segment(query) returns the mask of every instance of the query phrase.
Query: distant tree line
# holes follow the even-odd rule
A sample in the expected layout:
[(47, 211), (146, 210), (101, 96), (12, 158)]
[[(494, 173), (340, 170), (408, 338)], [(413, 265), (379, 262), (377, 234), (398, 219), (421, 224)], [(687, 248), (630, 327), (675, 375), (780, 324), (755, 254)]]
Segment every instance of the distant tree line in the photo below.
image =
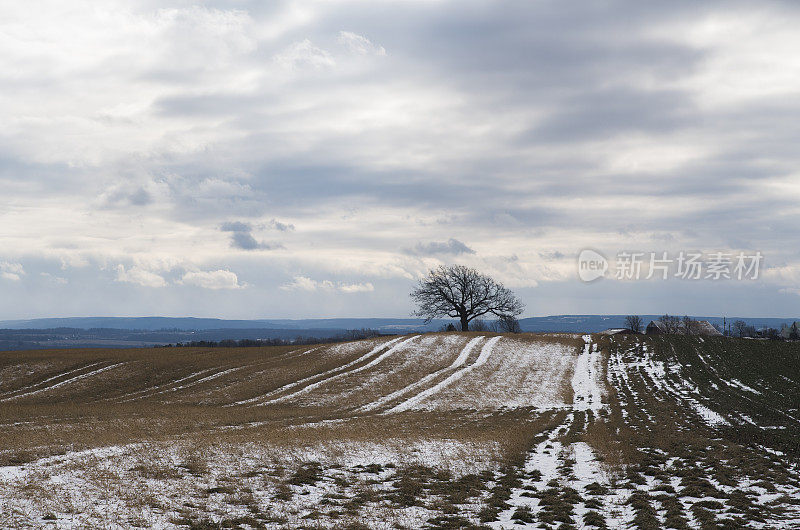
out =
[[(769, 327), (758, 329), (742, 320), (737, 320), (732, 323), (721, 326), (714, 324), (713, 326), (725, 336), (743, 338), (755, 338), (773, 340), (789, 340), (793, 341), (800, 340), (800, 323), (794, 322), (790, 325), (784, 324), (780, 330)], [(683, 334), (692, 335), (699, 331), (700, 323), (687, 316), (682, 317), (666, 314), (658, 319), (665, 334)], [(640, 333), (644, 331), (644, 326), (641, 317), (634, 315), (630, 315), (625, 318), (625, 327), (635, 332)]]
[[(474, 320), (470, 325), (469, 330), (483, 332), (510, 333), (521, 333), (522, 329), (517, 318), (512, 315), (504, 315), (496, 320), (488, 321), (482, 319)], [(449, 323), (440, 327), (439, 331), (458, 331), (460, 328), (453, 323)]]
[(180, 342), (156, 347), (187, 347), (226, 348), (258, 347), (273, 346), (307, 345), (346, 342), (388, 335), (373, 329), (365, 329), (356, 330), (348, 330), (335, 336), (323, 338), (298, 336), (292, 339), (273, 338), (259, 339), (225, 339), (217, 341), (209, 341), (205, 340)]
[(800, 329), (798, 322), (794, 322), (790, 325), (784, 324), (780, 330), (773, 328), (768, 328), (758, 329), (742, 320), (735, 320), (727, 332), (727, 335), (743, 338), (764, 338), (772, 340), (788, 340), (793, 341), (800, 340)]

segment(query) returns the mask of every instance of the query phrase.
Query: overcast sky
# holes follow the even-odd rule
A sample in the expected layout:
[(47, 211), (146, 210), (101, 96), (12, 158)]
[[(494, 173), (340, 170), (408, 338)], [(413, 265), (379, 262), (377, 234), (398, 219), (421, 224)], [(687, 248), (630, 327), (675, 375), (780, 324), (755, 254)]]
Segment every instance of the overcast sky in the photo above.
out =
[[(528, 306), (526, 316), (568, 313), (663, 313), (753, 316), (800, 316), (800, 12), (796, 2), (486, 1), (206, 2), (37, 1), (4, 3), (0, 10), (0, 319), (58, 316), (206, 316), (227, 318), (369, 316), (409, 316), (408, 293), (417, 277), (437, 264), (462, 263), (480, 268), (514, 289)], [(757, 281), (601, 280), (587, 284), (577, 278), (576, 256), (587, 246), (614, 258), (620, 251), (762, 253), (765, 258)]]

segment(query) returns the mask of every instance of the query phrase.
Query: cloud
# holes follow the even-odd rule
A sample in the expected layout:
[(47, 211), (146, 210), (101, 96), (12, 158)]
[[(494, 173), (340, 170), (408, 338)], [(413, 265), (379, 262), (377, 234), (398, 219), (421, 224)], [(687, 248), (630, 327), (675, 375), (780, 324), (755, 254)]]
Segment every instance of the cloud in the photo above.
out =
[(374, 45), (370, 40), (365, 37), (349, 31), (340, 31), (339, 34), (338, 41), (346, 47), (352, 52), (362, 55), (368, 55), (372, 54), (380, 56), (385, 56), (386, 52), (383, 47)]
[(100, 194), (97, 201), (100, 207), (105, 208), (136, 207), (142, 207), (150, 205), (154, 202), (154, 196), (153, 192), (156, 191), (157, 185), (151, 182), (140, 183), (132, 182), (125, 182), (112, 185)]
[(18, 263), (4, 261), (0, 261), (0, 278), (12, 281), (20, 281), (26, 273), (22, 265)]
[[(3, 271), (3, 281), (19, 277), (31, 296), (0, 299), (0, 312), (50, 313), (55, 304), (49, 293), (57, 290), (77, 314), (120, 311), (94, 294), (111, 284), (131, 312), (194, 312), (200, 304), (174, 283), (186, 271), (237, 270), (253, 284), (244, 290), (204, 292), (205, 311), (245, 316), (262, 310), (261, 300), (270, 299), (277, 314), (309, 311), (295, 291), (279, 289), (288, 271), (305, 271), (317, 292), (342, 293), (340, 283), (310, 278), (381, 278), (381, 297), (329, 297), (313, 309), (321, 314), (408, 314), (408, 286), (436, 260), (460, 259), (530, 293), (532, 312), (632, 312), (671, 301), (688, 314), (731, 306), (726, 285), (683, 294), (671, 284), (659, 292), (635, 283), (629, 292), (601, 297), (570, 283), (575, 276), (572, 256), (587, 246), (613, 255), (621, 249), (652, 251), (758, 246), (770, 264), (786, 266), (780, 274), (764, 275), (747, 306), (753, 314), (795, 313), (794, 298), (776, 292), (797, 287), (797, 251), (785, 242), (795, 240), (800, 194), (798, 139), (800, 60), (792, 51), (800, 46), (800, 6), (790, 2), (672, 2), (657, 4), (615, 0), (576, 10), (563, 2), (515, 2), (494, 10), (485, 2), (370, 2), (359, 4), (357, 18), (345, 3), (252, 2), (170, 7), (110, 0), (105, 9), (93, 9), (85, 2), (53, 4), (47, 10), (19, 1), (4, 9), (1, 45), (0, 246), (24, 257), (25, 274)], [(56, 272), (70, 282), (58, 290), (40, 271)], [(139, 285), (167, 283), (155, 301)], [(123, 279), (115, 285), (116, 263), (125, 263)]]
[(293, 224), (280, 222), (273, 218), (269, 221), (268, 225), (272, 228), (282, 232), (294, 231), (295, 227)]
[(245, 250), (271, 250), (284, 248), (282, 244), (276, 243), (260, 242), (253, 237), (251, 233), (253, 229), (252, 224), (235, 221), (237, 222), (226, 222), (221, 225), (220, 230), (224, 232), (231, 232), (231, 247)]
[(132, 190), (116, 190), (109, 193), (106, 197), (106, 204), (110, 206), (126, 205), (137, 206), (144, 206), (152, 202), (152, 195), (144, 188), (140, 187)]
[(297, 290), (310, 292), (319, 291), (339, 292), (348, 294), (374, 291), (374, 287), (372, 283), (349, 283), (339, 282), (335, 283), (329, 280), (317, 281), (304, 276), (295, 276), (291, 282), (283, 285), (280, 288), (287, 291), (297, 291)]
[(232, 236), (231, 247), (238, 248), (244, 250), (271, 250), (284, 248), (282, 244), (277, 243), (259, 242), (248, 232), (234, 232)]
[(372, 283), (367, 282), (365, 283), (356, 283), (350, 284), (342, 283), (338, 284), (337, 288), (342, 292), (347, 293), (370, 292), (374, 291), (374, 287)]
[[(565, 254), (557, 250), (552, 250), (550, 251), (545, 251), (539, 252), (539, 256), (543, 259), (547, 261), (559, 260), (565, 258), (566, 256)], [(518, 258), (514, 260), (517, 261)]]
[(289, 291), (299, 290), (312, 292), (318, 289), (319, 283), (307, 277), (301, 276), (295, 276), (292, 281), (292, 282), (282, 285), (281, 289)]
[(220, 226), (220, 230), (226, 232), (250, 232), (252, 229), (252, 225), (246, 223), (235, 221), (237, 222), (225, 222)]
[(412, 249), (407, 252), (421, 256), (444, 255), (476, 254), (475, 251), (462, 242), (451, 237), (447, 242), (439, 242), (419, 243)]
[(40, 275), (41, 277), (51, 281), (52, 282), (57, 284), (61, 284), (63, 285), (69, 283), (67, 279), (62, 277), (52, 275), (52, 274), (45, 272), (41, 272)]
[(194, 286), (212, 290), (231, 290), (242, 289), (244, 286), (239, 283), (238, 275), (228, 270), (217, 270), (215, 271), (191, 271), (185, 273), (178, 283), (184, 285)]
[(119, 264), (116, 269), (117, 273), (116, 278), (116, 282), (131, 283), (146, 287), (163, 287), (167, 286), (167, 281), (160, 275), (150, 271), (134, 266), (126, 270), (123, 264)]
[(293, 70), (308, 67), (315, 69), (330, 68), (335, 66), (336, 62), (332, 55), (328, 51), (316, 46), (308, 39), (303, 40), (292, 44), (274, 57), (275, 62), (285, 68)]

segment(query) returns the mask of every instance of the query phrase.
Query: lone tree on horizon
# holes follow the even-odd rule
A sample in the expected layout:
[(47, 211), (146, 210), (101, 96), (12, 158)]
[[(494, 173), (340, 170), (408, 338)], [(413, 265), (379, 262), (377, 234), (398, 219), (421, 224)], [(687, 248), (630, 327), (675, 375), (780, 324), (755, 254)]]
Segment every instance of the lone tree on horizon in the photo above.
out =
[(460, 319), (461, 331), (469, 331), (469, 321), (487, 314), (492, 314), (500, 318), (520, 315), (525, 305), (508, 289), (498, 282), (474, 269), (461, 265), (441, 266), (430, 271), (427, 276), (420, 280), (418, 285), (411, 293), (411, 297), (419, 308), (412, 314), (425, 318), (426, 324), (436, 317), (445, 316)]
[(625, 327), (637, 333), (642, 333), (644, 324), (641, 317), (637, 315), (629, 315), (625, 317)]

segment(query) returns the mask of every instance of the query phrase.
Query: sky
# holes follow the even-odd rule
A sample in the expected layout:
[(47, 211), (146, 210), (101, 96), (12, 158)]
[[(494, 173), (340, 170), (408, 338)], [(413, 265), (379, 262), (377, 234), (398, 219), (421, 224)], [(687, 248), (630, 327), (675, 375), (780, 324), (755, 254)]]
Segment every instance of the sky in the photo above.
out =
[[(800, 316), (800, 32), (800, 7), (795, 2), (479, 1), (368, 1), (54, 2), (32, 0), (0, 5), (0, 319), (77, 316), (194, 316), (232, 318), (401, 317), (413, 311), (408, 293), (429, 268), (456, 263), (472, 266), (506, 284), (528, 305), (524, 315), (661, 313), (779, 317)], [(623, 252), (675, 256), (682, 252), (763, 255), (757, 277), (686, 280), (670, 269), (668, 278), (616, 278), (615, 265)], [(584, 248), (597, 251), (612, 263), (608, 275), (590, 283), (579, 280), (577, 258)]]

